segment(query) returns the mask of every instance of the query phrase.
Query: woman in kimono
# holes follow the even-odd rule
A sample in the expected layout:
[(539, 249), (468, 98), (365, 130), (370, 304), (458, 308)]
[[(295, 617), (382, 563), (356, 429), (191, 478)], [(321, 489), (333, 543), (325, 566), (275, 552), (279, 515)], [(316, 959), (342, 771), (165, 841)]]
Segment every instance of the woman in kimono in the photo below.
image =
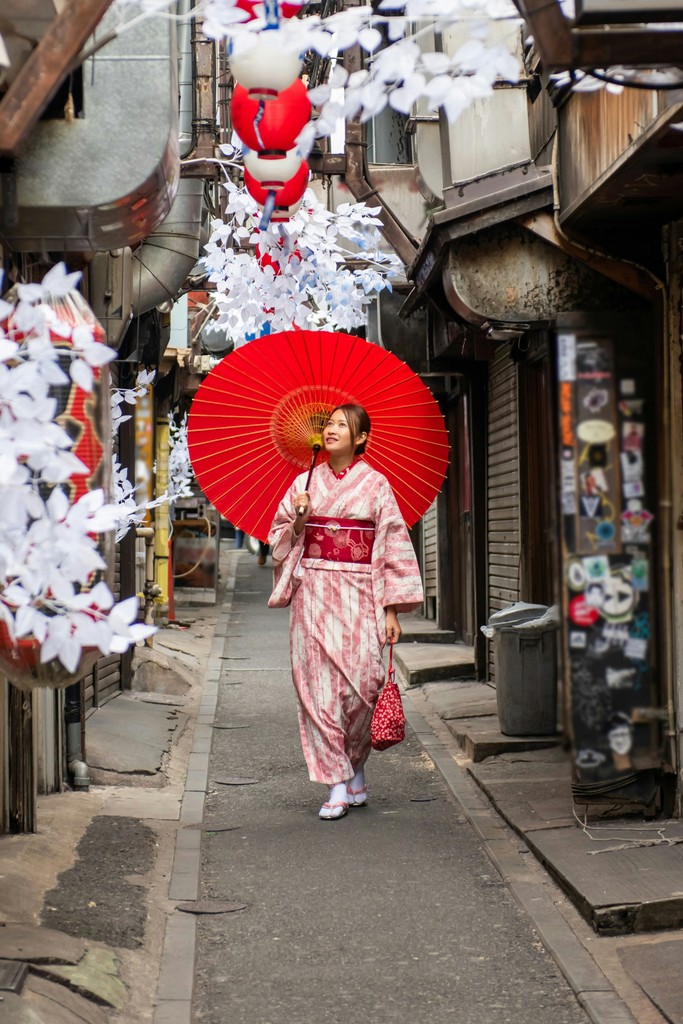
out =
[(367, 802), (364, 766), (371, 749), (370, 726), (373, 710), (385, 676), (381, 652), (386, 642), (395, 643), (401, 634), (397, 613), (415, 610), (423, 600), (422, 584), (412, 544), (388, 480), (362, 460), (371, 427), (368, 413), (359, 405), (347, 404), (334, 409), (323, 432), (323, 444), (330, 460), (314, 470), (309, 491), (305, 491), (306, 474), (299, 475), (279, 505), (269, 537), (274, 568), (274, 590), (268, 604), (272, 607), (291, 605), (290, 643), (293, 679), (297, 695), (301, 742), (311, 781), (329, 785), (329, 795), (319, 811), (320, 819), (335, 820)]

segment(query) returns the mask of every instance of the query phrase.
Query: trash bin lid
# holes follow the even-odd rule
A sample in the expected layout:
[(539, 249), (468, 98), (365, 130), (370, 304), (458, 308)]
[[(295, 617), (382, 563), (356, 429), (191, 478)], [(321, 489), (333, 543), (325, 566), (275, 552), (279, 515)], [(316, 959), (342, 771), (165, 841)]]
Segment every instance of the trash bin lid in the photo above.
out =
[(518, 602), (505, 608), (495, 612), (488, 618), (488, 626), (501, 627), (508, 626), (534, 620), (539, 618), (547, 612), (549, 606), (538, 604), (523, 602)]

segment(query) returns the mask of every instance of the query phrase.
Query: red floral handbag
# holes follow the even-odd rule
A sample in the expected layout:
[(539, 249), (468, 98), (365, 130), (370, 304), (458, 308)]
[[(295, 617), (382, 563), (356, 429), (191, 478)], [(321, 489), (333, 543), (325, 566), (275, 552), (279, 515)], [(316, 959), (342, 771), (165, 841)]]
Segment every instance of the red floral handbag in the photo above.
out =
[(371, 722), (371, 744), (373, 749), (384, 750), (398, 743), (402, 742), (405, 738), (405, 719), (399, 687), (395, 682), (395, 671), (393, 667), (393, 643), (390, 648), (388, 679), (381, 691), (376, 703)]

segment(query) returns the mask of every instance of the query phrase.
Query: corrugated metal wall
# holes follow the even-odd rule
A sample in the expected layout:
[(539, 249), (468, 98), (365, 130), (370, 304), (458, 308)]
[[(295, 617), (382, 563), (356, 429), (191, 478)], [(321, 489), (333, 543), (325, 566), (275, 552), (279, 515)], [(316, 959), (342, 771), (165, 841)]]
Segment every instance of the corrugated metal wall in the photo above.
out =
[[(487, 515), (488, 513), (488, 602), (489, 614), (519, 600), (520, 590), (520, 525), (519, 510), (520, 486), (517, 366), (511, 359), (509, 345), (501, 345), (489, 367)], [(489, 678), (495, 682), (492, 644), (489, 642)]]
[(438, 524), (437, 499), (424, 515), (422, 522), (422, 560), (425, 601), (425, 613), (427, 618), (437, 619), (438, 585)]

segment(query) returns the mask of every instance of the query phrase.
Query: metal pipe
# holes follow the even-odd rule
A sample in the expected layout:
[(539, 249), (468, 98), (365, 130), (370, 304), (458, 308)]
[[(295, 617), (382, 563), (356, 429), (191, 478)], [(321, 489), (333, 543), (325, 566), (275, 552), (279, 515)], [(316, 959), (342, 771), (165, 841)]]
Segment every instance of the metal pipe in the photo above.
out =
[[(144, 622), (148, 625), (154, 625), (154, 616), (153, 612), (155, 600), (161, 593), (161, 589), (155, 581), (154, 576), (155, 571), (154, 560), (155, 529), (151, 527), (136, 527), (136, 536), (145, 539), (145, 563), (144, 604)], [(145, 642), (146, 646), (151, 646), (151, 637)]]
[(89, 768), (83, 757), (81, 737), (81, 686), (80, 681), (67, 687), (65, 691), (65, 707), (64, 716), (66, 727), (66, 740), (67, 762), (68, 769), (72, 776), (74, 790), (88, 791), (90, 782)]

